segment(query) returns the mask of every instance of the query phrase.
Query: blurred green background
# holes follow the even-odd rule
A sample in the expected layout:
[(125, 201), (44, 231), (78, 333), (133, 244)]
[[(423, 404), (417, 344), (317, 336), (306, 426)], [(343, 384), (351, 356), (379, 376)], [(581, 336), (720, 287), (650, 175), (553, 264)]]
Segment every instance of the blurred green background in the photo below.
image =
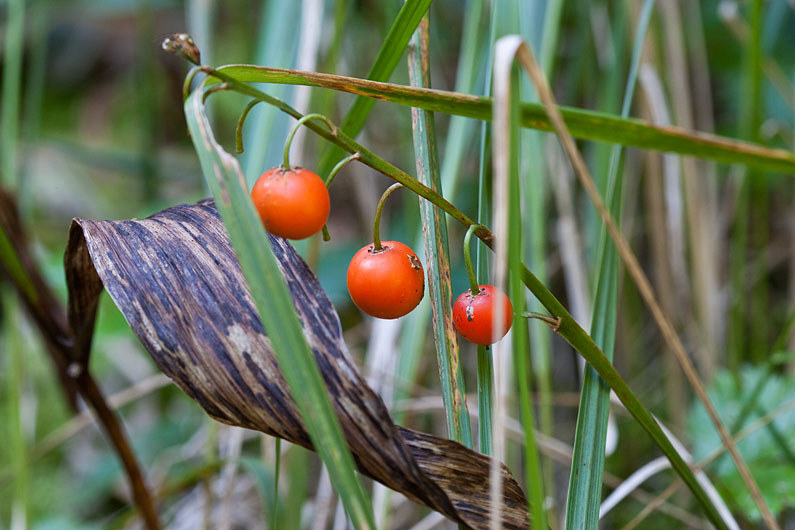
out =
[[(198, 200), (208, 195), (187, 133), (182, 108), (182, 83), (188, 65), (159, 49), (162, 39), (173, 32), (191, 32), (207, 64), (252, 63), (364, 77), (402, 4), (399, 0), (230, 0), (226, 1), (0, 0), (0, 40), (4, 68), (9, 62), (9, 15), (12, 3), (25, 8), (21, 71), (10, 78), (4, 69), (4, 103), (11, 83), (20, 82), (17, 165), (3, 168), (2, 183), (17, 192), (37, 257), (51, 285), (65, 298), (62, 257), (71, 218), (122, 219), (146, 216), (169, 206)], [(739, 167), (699, 165), (711, 236), (721, 243), (714, 261), (715, 283), (705, 297), (712, 302), (714, 398), (725, 418), (736, 418), (745, 394), (764, 376), (766, 390), (748, 421), (795, 397), (791, 360), (766, 370), (769, 350), (795, 306), (795, 223), (792, 176), (758, 174), (749, 196), (750, 242), (738, 274), (762, 296), (761, 306), (734, 289), (730, 280), (737, 230), (732, 221), (742, 208)], [(164, 380), (106, 296), (97, 325), (91, 368), (108, 396), (130, 389), (139, 393), (120, 410), (149, 481), (174, 491), (162, 504), (163, 519), (173, 528), (198, 528), (207, 490), (233, 491), (236, 514), (228, 516), (236, 528), (261, 526), (272, 486), (271, 461), (259, 454), (273, 443), (246, 433), (238, 488), (218, 471), (238, 436), (209, 420), (193, 402)], [(692, 127), (792, 150), (795, 55), (795, 7), (790, 0), (763, 1), (760, 38), (763, 62), (757, 99), (749, 91), (747, 64), (750, 2), (677, 2), (684, 13), (682, 42), (689, 64)], [(22, 313), (7, 304), (3, 307), (2, 345), (22, 347), (21, 406), (29, 474), (29, 529), (116, 528), (131, 523), (124, 476), (110, 448), (92, 424), (77, 425), (63, 402), (62, 393), (34, 329)], [(632, 26), (640, 1), (564, 1), (552, 85), (561, 104), (617, 113), (631, 48)], [(314, 267), (340, 313), (350, 348), (361, 361), (375, 325), (363, 319), (348, 299), (344, 281), (348, 258), (368, 240), (376, 202), (388, 179), (354, 164), (340, 175), (332, 190), (331, 243), (308, 241), (296, 245)], [(675, 396), (665, 379), (660, 343), (632, 285), (627, 281), (621, 293), (616, 364), (645, 403), (675, 426), (676, 433), (702, 457), (718, 442), (698, 407), (691, 408), (687, 389)], [(790, 454), (766, 431), (744, 450), (754, 472), (791, 525), (795, 478), (795, 414), (788, 412), (776, 424)], [(467, 1), (437, 0), (430, 5), (433, 87), (454, 90)], [(415, 169), (409, 108), (378, 102), (358, 141), (411, 174)], [(247, 120), (242, 164), (249, 182), (278, 163), (291, 122), (261, 104)], [(285, 466), (291, 490), (284, 501), (284, 529), (303, 519), (306, 528), (319, 507), (315, 489), (320, 463), (299, 448), (291, 448)], [(554, 437), (572, 442), (579, 380), (574, 355), (563, 343), (553, 342), (552, 370), (555, 400)], [(699, 245), (690, 219), (682, 240), (685, 282), (657, 285), (674, 293), (676, 319), (691, 347), (703, 338), (696, 304), (687, 292), (699, 290), (689, 259)], [(672, 63), (672, 37), (657, 8), (649, 33), (645, 61), (657, 75), (672, 114), (678, 94)], [(624, 227), (648, 269), (658, 266), (649, 238), (652, 212), (640, 177), (631, 185)], [(624, 477), (655, 455), (650, 442), (630, 419), (619, 415), (620, 446), (606, 462), (608, 472)], [(353, 98), (329, 91), (273, 85), (264, 89), (304, 111), (323, 112), (338, 124)], [(464, 212), (476, 211), (479, 126), (468, 131), (454, 203)], [(556, 206), (549, 188), (543, 197), (550, 217), (545, 232), (550, 289), (572, 301), (562, 264)], [(399, 193), (390, 200), (383, 229), (387, 238), (410, 240), (420, 226), (416, 199)], [(231, 153), (234, 149), (234, 127), (246, 100), (222, 93), (209, 100), (216, 136)], [(584, 238), (583, 257), (592, 261), (596, 218), (579, 189), (571, 196)], [(420, 341), (427, 353), (411, 392), (414, 397), (438, 395), (430, 336)], [(14, 451), (0, 436), (0, 499), (12, 498)], [(459, 242), (463, 233), (456, 227), (451, 230), (454, 293), (467, 286)], [(720, 459), (711, 476), (724, 485), (720, 492), (743, 491), (729, 461)], [(320, 148), (316, 138), (308, 137), (292, 153), (293, 162), (310, 168)], [(475, 53), (476, 92), (484, 93), (489, 46), (485, 44)], [(433, 416), (416, 413), (406, 422), (444, 435), (439, 410)], [(556, 463), (553, 496), (563, 506), (569, 467)], [(629, 150), (626, 171), (646, 176), (647, 153)], [(740, 518), (754, 519), (754, 508), (742, 493), (727, 501)], [(642, 506), (636, 503), (618, 507), (608, 527), (628, 521)], [(606, 159), (605, 146), (583, 143), (590, 162), (597, 167)], [(632, 115), (648, 118), (653, 97), (640, 96)], [(683, 523), (658, 514), (647, 521), (648, 527), (668, 528)], [(12, 528), (11, 502), (0, 502), (0, 528)], [(0, 424), (9, 425), (8, 396), (0, 393)], [(390, 81), (409, 84), (404, 57)], [(418, 510), (394, 525), (407, 528), (423, 514)], [(450, 119), (437, 116), (442, 147)], [(485, 43), (490, 20), (486, 13), (478, 23)], [(746, 305), (738, 320), (729, 320), (732, 306)], [(464, 361), (471, 382), (475, 367), (472, 354)], [(6, 389), (12, 376), (4, 361), (1, 377)], [(657, 478), (647, 487), (661, 491), (668, 483)], [(545, 2), (526, 0), (535, 8)]]

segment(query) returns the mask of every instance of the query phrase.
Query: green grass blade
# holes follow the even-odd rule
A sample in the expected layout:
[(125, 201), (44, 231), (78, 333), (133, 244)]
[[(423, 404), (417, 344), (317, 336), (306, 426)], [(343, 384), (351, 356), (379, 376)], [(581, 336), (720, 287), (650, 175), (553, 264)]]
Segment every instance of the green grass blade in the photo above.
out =
[[(420, 198), (420, 209), (423, 228), (429, 296), (432, 308), (434, 336), (441, 383), (442, 395), (446, 413), (449, 434), (452, 439), (472, 448), (472, 438), (469, 414), (466, 403), (466, 394), (462, 368), (459, 361), (459, 346), (452, 320), (452, 309), (450, 303), (452, 296), (448, 237), (445, 214), (429, 202)], [(412, 123), (418, 180), (438, 193), (442, 194), (434, 116), (432, 112), (412, 108)], [(430, 87), (430, 76), (428, 50), (428, 26), (426, 18), (420, 25), (409, 46), (409, 72), (412, 85)]]
[[(386, 81), (395, 69), (411, 37), (430, 6), (431, 0), (406, 0), (381, 47), (366, 78), (375, 81)], [(376, 100), (359, 97), (354, 103), (339, 127), (354, 139), (361, 130)], [(341, 157), (342, 151), (334, 146), (329, 146), (321, 156), (318, 166), (318, 173), (322, 175), (328, 173)]]
[[(612, 114), (560, 106), (564, 120), (575, 138), (615, 143), (639, 148), (673, 152), (728, 163), (744, 164), (780, 173), (795, 173), (795, 153), (780, 149), (769, 148), (753, 143), (717, 135), (670, 126), (656, 126), (642, 120), (621, 118)], [(342, 76), (247, 65), (227, 65), (217, 70), (239, 82), (258, 82), (284, 84), (297, 84), (327, 88), (423, 109), (487, 121), (492, 119), (492, 98), (446, 91), (421, 89)], [(552, 132), (552, 125), (540, 104), (523, 103), (521, 107), (520, 126)]]
[[(255, 61), (286, 67), (295, 66), (299, 32), (294, 30), (300, 23), (300, 1), (288, 0), (275, 0), (268, 2), (263, 2), (262, 17), (259, 23), (259, 35), (255, 53)], [(250, 184), (265, 170), (281, 163), (283, 139), (287, 136), (291, 126), (291, 119), (269, 106), (259, 105), (252, 110), (246, 122), (244, 137), (250, 139), (242, 156), (242, 164), (246, 178)], [(273, 96), (288, 100), (294, 91), (291, 87), (279, 86), (269, 91)]]
[[(541, 281), (547, 283), (547, 259), (546, 240), (548, 211), (547, 170), (546, 151), (544, 147), (544, 135), (537, 131), (523, 130), (521, 136), (522, 149), (528, 154), (521, 159), (524, 189), (533, 191), (525, 194), (526, 212), (522, 219), (529, 244), (524, 251), (526, 259)], [(530, 42), (540, 42), (542, 66), (549, 79), (556, 45), (563, 0), (556, 0), (548, 3), (520, 3), (521, 34)], [(554, 421), (552, 403), (551, 360), (551, 330), (539, 321), (532, 321), (530, 339), (533, 372), (538, 390), (539, 429), (545, 436), (554, 437)], [(542, 468), (547, 491), (555, 491), (553, 460), (545, 458)], [(537, 103), (537, 97), (528, 80), (522, 78), (521, 89), (522, 99)], [(542, 307), (534, 297), (527, 301), (530, 312), (542, 312)], [(543, 19), (543, 27), (532, 23)]]
[[(30, 472), (23, 419), (21, 410), (25, 375), (22, 339), (19, 328), (21, 319), (19, 299), (8, 286), (2, 285), (0, 289), (0, 312), (3, 316), (2, 333), (5, 338), (0, 352), (4, 357), (6, 394), (5, 435), (9, 458), (12, 462), (13, 484), (11, 495), (11, 517), (10, 528), (27, 528), (30, 509)], [(0, 183), (11, 189), (19, 189), (19, 117), (24, 37), (25, 0), (9, 0), (5, 28), (5, 42), (3, 57), (3, 75), (0, 126)], [(18, 283), (23, 294), (35, 301), (36, 292), (10, 241), (11, 236), (0, 229), (0, 257), (4, 267)]]
[[(526, 291), (522, 282), (523, 267), (522, 202), (520, 180), (519, 117), (520, 73), (513, 60), (520, 39), (507, 37), (498, 42), (495, 51), (494, 76), (495, 112), (493, 157), (495, 178), (494, 223), (497, 241), (497, 257), (495, 261), (496, 286), (502, 289), (506, 283), (514, 314), (501, 316), (513, 319), (511, 347), (516, 378), (519, 389), (519, 401), (525, 442), (524, 447), (525, 475), (533, 524), (540, 528), (548, 528), (544, 506), (544, 483), (534, 431), (536, 426), (530, 389), (531, 376), (529, 365), (530, 350), (527, 321), (524, 316)], [(507, 257), (507, 277), (501, 269), (501, 263)], [(501, 436), (498, 410), (495, 436)], [(506, 354), (496, 344), (495, 357)], [(499, 309), (495, 315), (495, 330), (499, 328)]]
[[(580, 401), (566, 511), (566, 529), (594, 529), (598, 528), (608, 418), (610, 390), (590, 366), (586, 366)], [(596, 276), (597, 280), (591, 336), (611, 362), (613, 357), (617, 319), (619, 263), (616, 250), (603, 229), (600, 235)], [(632, 60), (625, 90), (621, 114), (624, 118), (628, 117), (634, 93), (641, 52), (655, 0), (645, 0), (634, 40)], [(620, 223), (622, 204), (622, 174), (620, 170), (621, 146), (614, 146), (607, 175), (607, 203), (616, 222)]]
[[(492, 49), (485, 45), (485, 32), (480, 29), (480, 21), (484, 13), (484, 0), (468, 0), (465, 12), (455, 87), (456, 92), (476, 93), (478, 82), (484, 77), (485, 67), (482, 57), (484, 49)], [(441, 170), (443, 189), (454, 199), (457, 195), (460, 169), (475, 131), (476, 121), (453, 115), (449, 124)], [(474, 67), (481, 64), (479, 68)]]
[(375, 528), (372, 508), (355, 473), (355, 466), (311, 350), (305, 340), (286, 285), (280, 272), (262, 224), (251, 202), (237, 161), (222, 149), (215, 141), (203, 110), (201, 87), (192, 93), (185, 103), (185, 113), (190, 133), (208, 184), (212, 191), (244, 273), (281, 369), (303, 418), (313, 444), (330, 473), (331, 479), (345, 506), (347, 512), (356, 528)]

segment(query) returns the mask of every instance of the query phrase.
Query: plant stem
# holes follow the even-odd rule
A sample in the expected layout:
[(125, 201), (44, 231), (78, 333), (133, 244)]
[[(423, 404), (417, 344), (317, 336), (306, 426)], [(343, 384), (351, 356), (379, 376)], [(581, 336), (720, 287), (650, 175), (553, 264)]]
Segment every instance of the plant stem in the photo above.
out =
[(373, 239), (374, 246), (373, 251), (376, 252), (382, 250), (380, 235), (380, 222), (385, 203), (387, 199), (396, 189), (404, 187), (402, 183), (396, 183), (387, 188), (380, 198), (378, 203), (374, 222)]
[(470, 289), (472, 296), (476, 296), (479, 294), (480, 290), (477, 277), (473, 266), (470, 251), (470, 241), (472, 235), (476, 229), (483, 225), (473, 224), (468, 229), (465, 235), (463, 244), (465, 264), (470, 285)]
[(335, 135), (336, 126), (326, 117), (320, 114), (313, 113), (311, 114), (307, 114), (301, 117), (290, 132), (286, 140), (283, 153), (283, 166), (284, 170), (288, 171), (290, 170), (289, 155), (290, 147), (297, 132), (301, 125), (311, 120), (317, 120), (321, 121), (327, 125), (332, 135)]
[(281, 438), (277, 437), (275, 439), (275, 455), (274, 478), (274, 494), (272, 515), (272, 519), (270, 528), (273, 530), (277, 530), (277, 522), (279, 498), (279, 482), (281, 458)]
[[(346, 157), (339, 162), (337, 164), (331, 171), (325, 181), (326, 187), (329, 188), (339, 171), (351, 161), (360, 159), (358, 151), (354, 153)], [(323, 241), (330, 241), (330, 235), (326, 224), (323, 225), (322, 232)], [(254, 102), (259, 102), (258, 100), (254, 100)]]
[(235, 130), (235, 137), (236, 153), (241, 155), (244, 151), (242, 136), (242, 130), (246, 119), (253, 107), (262, 102), (259, 100), (255, 99), (250, 101), (239, 118)]

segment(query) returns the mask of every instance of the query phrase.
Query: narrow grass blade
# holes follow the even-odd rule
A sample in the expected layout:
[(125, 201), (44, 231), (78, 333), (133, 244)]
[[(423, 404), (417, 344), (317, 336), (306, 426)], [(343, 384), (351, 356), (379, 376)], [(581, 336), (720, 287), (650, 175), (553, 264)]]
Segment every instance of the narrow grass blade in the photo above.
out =
[[(431, 0), (406, 0), (381, 47), (366, 78), (375, 81), (387, 81), (401, 58), (412, 35), (430, 6)], [(341, 129), (351, 136), (355, 138), (361, 130), (376, 100), (358, 97), (340, 125)], [(340, 158), (342, 151), (331, 145), (321, 156), (318, 166), (318, 174), (327, 174)]]
[(244, 180), (236, 161), (215, 142), (203, 111), (201, 90), (195, 90), (185, 103), (185, 112), (190, 132), (207, 181), (212, 191), (245, 275), (249, 280), (248, 284), (266, 330), (279, 330), (268, 334), (281, 369), (289, 385), (314, 444), (324, 463), (352, 521), (356, 528), (375, 528), (372, 510), (354, 470), (354, 462), (345, 442), (339, 422), (334, 412), (312, 353), (305, 340), (286, 285), (280, 272), (263, 227), (248, 196)]
[[(263, 3), (254, 60), (283, 67), (294, 67), (297, 54), (299, 32), (294, 29), (299, 25), (301, 0), (274, 0)], [(290, 130), (291, 120), (271, 107), (258, 104), (251, 112), (246, 124), (244, 137), (249, 140), (242, 157), (242, 166), (248, 182), (252, 183), (265, 169), (279, 164), (281, 160), (283, 140)], [(293, 93), (292, 87), (275, 87), (270, 92), (273, 96), (289, 100)]]
[[(566, 511), (566, 529), (594, 529), (598, 526), (608, 418), (609, 414), (609, 389), (592, 367), (586, 365), (578, 415)], [(619, 263), (616, 251), (603, 229), (599, 239), (598, 257), (596, 274), (597, 282), (591, 336), (611, 362), (613, 357), (617, 316)], [(646, 0), (637, 26), (629, 75), (627, 80), (621, 114), (622, 118), (628, 117), (634, 93), (642, 48), (655, 0)], [(614, 146), (607, 175), (607, 202), (610, 206), (610, 211), (617, 223), (621, 220), (623, 180), (620, 170), (621, 146)]]
[[(13, 485), (10, 502), (11, 506), (11, 517), (10, 528), (14, 530), (27, 528), (30, 508), (30, 474), (23, 419), (21, 411), (25, 373), (20, 328), (20, 305), (17, 297), (7, 285), (0, 285), (0, 311), (3, 316), (2, 335), (6, 338), (2, 352), (5, 358), (6, 408), (5, 435), (7, 440), (9, 457), (13, 463)], [(19, 151), (19, 118), (24, 32), (25, 0), (10, 0), (8, 4), (3, 59), (3, 74), (0, 127), (0, 183), (11, 189), (19, 189), (18, 155)], [(35, 298), (35, 290), (31, 290), (30, 282), (10, 242), (10, 236), (0, 229), (0, 258), (14, 278), (20, 280), (19, 286)]]
[[(525, 258), (542, 282), (547, 283), (547, 255), (546, 244), (548, 209), (547, 170), (546, 151), (543, 147), (545, 136), (538, 131), (522, 130), (521, 137), (522, 150), (528, 155), (521, 157), (522, 174), (526, 211), (521, 220), (528, 243), (525, 248)], [(521, 33), (528, 41), (540, 43), (543, 67), (546, 75), (550, 77), (562, 9), (562, 0), (544, 3), (519, 2)], [(550, 438), (554, 435), (554, 422), (552, 404), (551, 361), (551, 329), (534, 320), (529, 337), (532, 362), (532, 371), (537, 385), (538, 395), (539, 431)], [(545, 459), (543, 463), (543, 475), (547, 491), (555, 491), (553, 460)], [(521, 98), (531, 102), (537, 102), (537, 97), (528, 80), (521, 79)], [(540, 312), (543, 308), (538, 300), (531, 297), (527, 302), (530, 312)]]
[[(503, 319), (513, 319), (511, 344), (513, 361), (519, 390), (519, 401), (525, 440), (524, 453), (525, 474), (533, 523), (539, 528), (547, 528), (546, 514), (544, 508), (544, 484), (535, 437), (535, 422), (530, 387), (528, 322), (524, 319), (526, 294), (522, 280), (523, 238), (522, 234), (521, 207), (522, 202), (519, 172), (520, 163), (519, 138), (519, 69), (513, 64), (518, 43), (504, 38), (499, 40), (495, 49), (494, 70), (495, 113), (493, 154), (495, 189), (493, 212), (496, 239), (495, 284), (498, 289), (507, 290), (513, 307), (514, 315), (502, 315), (499, 306), (494, 316), (494, 329), (501, 329)], [(495, 407), (495, 438), (502, 435), (501, 415), (503, 404), (498, 401)], [(499, 343), (494, 346), (495, 357), (508, 354)], [(499, 383), (506, 384), (505, 380), (498, 376), (496, 380), (496, 393), (500, 394)], [(492, 475), (493, 484), (496, 477)]]
[[(772, 149), (753, 143), (672, 126), (654, 126), (642, 120), (621, 118), (611, 114), (561, 106), (560, 110), (574, 138), (608, 142), (647, 149), (676, 152), (727, 163), (739, 163), (785, 174), (795, 172), (795, 153), (780, 149)], [(239, 82), (256, 82), (286, 84), (298, 84), (328, 88), (427, 110), (491, 121), (493, 102), (491, 98), (438, 90), (421, 89), (342, 76), (248, 65), (227, 65), (217, 70)], [(538, 104), (523, 103), (521, 107), (520, 126), (550, 132), (553, 128), (542, 106)]]
[[(452, 296), (448, 237), (445, 214), (429, 202), (420, 198), (420, 209), (422, 220), (429, 294), (432, 309), (434, 336), (441, 383), (441, 387), (450, 438), (472, 448), (472, 438), (469, 414), (466, 403), (466, 394), (463, 373), (459, 359), (459, 346), (452, 320), (452, 309), (450, 303)], [(438, 193), (442, 194), (434, 116), (432, 112), (412, 108), (412, 123), (418, 180)], [(408, 58), (410, 80), (413, 86), (430, 87), (430, 69), (428, 45), (429, 34), (427, 17), (420, 24), (411, 41)]]

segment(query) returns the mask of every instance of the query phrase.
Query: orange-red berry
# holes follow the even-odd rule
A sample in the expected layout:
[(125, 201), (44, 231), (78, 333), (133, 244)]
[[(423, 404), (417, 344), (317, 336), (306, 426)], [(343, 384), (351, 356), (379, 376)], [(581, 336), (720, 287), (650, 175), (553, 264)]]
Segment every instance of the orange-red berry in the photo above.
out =
[[(469, 288), (458, 297), (453, 307), (453, 322), (456, 329), (467, 341), (482, 345), (489, 345), (498, 341), (507, 334), (512, 324), (513, 310), (509, 299), (505, 293), (490, 285), (480, 285), (478, 294), (474, 296)], [(504, 319), (502, 328), (495, 334), (494, 325), (494, 313), (498, 304), (502, 304)]]
[(382, 241), (382, 249), (376, 251), (372, 243), (362, 248), (355, 254), (348, 267), (347, 282), (349, 293), (356, 306), (364, 312), (375, 317), (385, 319), (394, 319), (406, 315), (418, 305), (424, 294), (424, 272), (421, 262), (414, 252), (406, 245), (395, 241)]
[(255, 183), (251, 193), (252, 199), (266, 230), (275, 235), (285, 238), (297, 240), (307, 238), (321, 230), (326, 223), (330, 209), (330, 200), (328, 191), (322, 179), (311, 171), (298, 167), (287, 170), (282, 165), (264, 172)]

